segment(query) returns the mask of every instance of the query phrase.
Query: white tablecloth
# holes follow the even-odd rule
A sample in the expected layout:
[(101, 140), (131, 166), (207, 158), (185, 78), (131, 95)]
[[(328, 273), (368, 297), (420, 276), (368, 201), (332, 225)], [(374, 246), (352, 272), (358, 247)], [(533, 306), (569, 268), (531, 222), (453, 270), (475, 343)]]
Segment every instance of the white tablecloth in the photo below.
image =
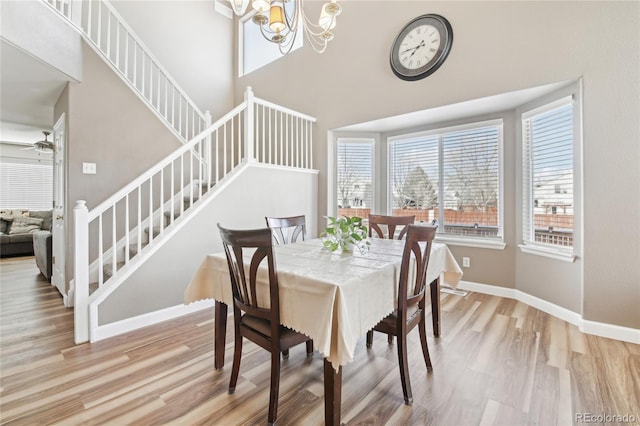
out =
[[(395, 309), (397, 286), (404, 241), (376, 239), (371, 239), (370, 250), (362, 255), (357, 249), (352, 253), (331, 253), (322, 249), (322, 242), (318, 239), (274, 247), (280, 292), (280, 312), (282, 324), (310, 336), (314, 341), (314, 346), (325, 355), (336, 369), (352, 360), (357, 340)], [(233, 301), (227, 263), (224, 253), (214, 253), (205, 258), (185, 292), (185, 303), (211, 298), (233, 307)], [(434, 242), (427, 272), (427, 284), (442, 275), (445, 282), (455, 288), (462, 275), (462, 271), (446, 245)], [(266, 270), (257, 276), (259, 281), (267, 282)]]

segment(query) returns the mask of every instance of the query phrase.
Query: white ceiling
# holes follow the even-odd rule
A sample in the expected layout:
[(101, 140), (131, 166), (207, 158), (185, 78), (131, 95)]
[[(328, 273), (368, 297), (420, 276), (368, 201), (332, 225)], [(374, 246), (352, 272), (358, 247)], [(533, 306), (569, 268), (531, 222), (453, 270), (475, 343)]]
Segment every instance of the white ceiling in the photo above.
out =
[(68, 79), (64, 74), (29, 55), (4, 40), (0, 40), (0, 140), (4, 142), (25, 143), (31, 143), (42, 139), (42, 130), (53, 128), (53, 108)]

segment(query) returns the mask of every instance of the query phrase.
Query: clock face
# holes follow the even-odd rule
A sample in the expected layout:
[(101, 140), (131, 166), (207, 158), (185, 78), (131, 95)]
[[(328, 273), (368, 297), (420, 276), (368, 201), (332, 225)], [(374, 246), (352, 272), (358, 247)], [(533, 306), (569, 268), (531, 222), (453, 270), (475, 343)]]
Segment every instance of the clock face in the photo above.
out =
[(441, 41), (440, 34), (437, 28), (431, 25), (421, 25), (411, 30), (404, 38), (400, 45), (399, 56), (400, 63), (408, 69), (418, 69), (427, 64), (433, 59), (439, 50)]
[(395, 75), (404, 80), (418, 80), (431, 74), (442, 65), (450, 50), (453, 38), (452, 30), (448, 20), (438, 15), (431, 14), (418, 17), (407, 24), (396, 38), (392, 46), (390, 60), (391, 67)]

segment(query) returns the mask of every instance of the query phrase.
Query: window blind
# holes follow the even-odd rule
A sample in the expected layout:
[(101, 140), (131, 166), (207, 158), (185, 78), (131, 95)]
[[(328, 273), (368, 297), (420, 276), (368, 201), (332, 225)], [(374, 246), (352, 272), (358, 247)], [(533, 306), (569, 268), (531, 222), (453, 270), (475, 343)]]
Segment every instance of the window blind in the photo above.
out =
[(427, 137), (396, 141), (390, 144), (389, 161), (389, 186), (392, 209), (416, 208), (425, 209), (438, 209), (439, 193), (438, 189), (439, 175), (439, 140), (437, 135)]
[(53, 167), (51, 163), (14, 162), (3, 160), (0, 163), (0, 208), (5, 209), (15, 209), (46, 210), (51, 209), (53, 196)]
[(373, 143), (369, 142), (344, 142), (338, 141), (337, 146), (337, 204), (340, 208), (357, 207), (373, 208)]
[(525, 244), (541, 244), (566, 247), (573, 247), (573, 226), (574, 204), (573, 177), (573, 102), (568, 98), (523, 115), (523, 239)]
[(389, 158), (389, 190), (393, 214), (407, 214), (406, 210), (413, 210), (417, 221), (437, 221), (439, 225), (438, 232), (444, 234), (486, 238), (501, 237), (499, 205), (500, 201), (500, 178), (502, 123), (496, 121), (491, 123), (478, 123), (433, 131), (423, 136), (390, 141)]

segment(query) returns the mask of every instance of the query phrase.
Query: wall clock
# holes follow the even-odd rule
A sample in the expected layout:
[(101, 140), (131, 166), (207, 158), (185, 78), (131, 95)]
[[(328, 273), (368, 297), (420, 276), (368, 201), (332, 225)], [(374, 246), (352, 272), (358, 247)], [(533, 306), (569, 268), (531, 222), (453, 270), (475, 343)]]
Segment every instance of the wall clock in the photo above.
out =
[(442, 16), (435, 14), (425, 14), (414, 19), (407, 24), (396, 37), (392, 45), (390, 55), (390, 66), (396, 76), (404, 80), (412, 81), (421, 79), (435, 72), (442, 64), (449, 54), (453, 40), (453, 32), (450, 23)]

